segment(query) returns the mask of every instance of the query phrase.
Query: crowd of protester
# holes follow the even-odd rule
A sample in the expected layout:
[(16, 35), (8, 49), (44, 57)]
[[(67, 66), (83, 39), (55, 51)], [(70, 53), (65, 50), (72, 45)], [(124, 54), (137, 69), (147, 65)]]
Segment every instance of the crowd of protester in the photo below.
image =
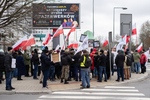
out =
[[(69, 84), (69, 81), (81, 81), (81, 89), (86, 88), (90, 88), (90, 76), (97, 79), (97, 82), (102, 82), (102, 81), (106, 82), (110, 79), (111, 75), (114, 75), (114, 72), (117, 71), (117, 77), (116, 82), (127, 80), (125, 79), (130, 79), (132, 73), (136, 73), (138, 74), (145, 73), (146, 69), (145, 64), (147, 60), (145, 53), (144, 55), (145, 50), (144, 49), (139, 53), (136, 49), (133, 53), (128, 50), (125, 51), (121, 50), (116, 51), (114, 47), (111, 52), (111, 54), (109, 51), (95, 48), (91, 49), (91, 51), (85, 50), (75, 53), (74, 49), (59, 50), (55, 51), (55, 49), (51, 50), (49, 50), (47, 46), (43, 49), (41, 54), (38, 53), (38, 49), (34, 49), (34, 50), (30, 52), (31, 51), (26, 50), (23, 52), (19, 50), (15, 51), (10, 47), (9, 46), (6, 53), (2, 52), (0, 52), (0, 83), (1, 85), (5, 78), (6, 80), (6, 90), (10, 90), (15, 89), (11, 84), (12, 77), (17, 78), (18, 82), (23, 80), (22, 76), (29, 77), (33, 77), (34, 80), (39, 80), (39, 83), (43, 85), (41, 86), (44, 88), (48, 88), (47, 80), (51, 80), (50, 81), (60, 80), (60, 83)], [(51, 57), (53, 53), (60, 53), (60, 57), (62, 59), (58, 62), (54, 62)], [(12, 59), (15, 59), (16, 63), (12, 68)]]

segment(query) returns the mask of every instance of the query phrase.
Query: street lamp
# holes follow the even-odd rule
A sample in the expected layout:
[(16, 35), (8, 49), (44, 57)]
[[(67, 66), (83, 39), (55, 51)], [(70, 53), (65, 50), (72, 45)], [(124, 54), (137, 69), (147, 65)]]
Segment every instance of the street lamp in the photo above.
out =
[(119, 9), (126, 10), (128, 8), (124, 7), (114, 7), (113, 10), (113, 43), (115, 40), (115, 9)]
[(94, 36), (94, 32), (95, 34), (94, 29), (94, 0), (93, 1), (93, 38)]

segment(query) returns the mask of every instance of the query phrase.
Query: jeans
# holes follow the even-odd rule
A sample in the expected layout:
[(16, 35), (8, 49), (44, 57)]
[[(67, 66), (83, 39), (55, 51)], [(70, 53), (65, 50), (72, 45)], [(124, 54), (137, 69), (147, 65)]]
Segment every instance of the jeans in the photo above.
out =
[(98, 74), (98, 71), (96, 67), (94, 67), (93, 77), (94, 76), (95, 78)]
[(141, 67), (141, 66), (140, 62), (134, 62), (135, 68), (136, 73), (140, 73)]
[(35, 80), (37, 78), (38, 66), (37, 64), (34, 64), (33, 77)]
[(81, 73), (82, 85), (85, 89), (86, 86), (90, 86), (90, 80), (89, 73), (88, 69), (81, 69)]
[(99, 81), (102, 81), (103, 72), (105, 77), (105, 82), (107, 80), (106, 67), (102, 66), (99, 66)]
[(49, 76), (50, 80), (54, 80), (55, 76), (55, 66), (51, 65), (50, 67)]
[[(81, 80), (81, 69), (79, 65), (80, 64), (75, 64), (74, 68), (75, 80), (79, 81), (78, 80), (78, 79)], [(79, 76), (78, 74), (79, 72)]]
[(14, 68), (14, 70), (13, 77), (17, 77), (18, 73), (18, 68)]
[(119, 66), (119, 68), (117, 65), (117, 80), (121, 81), (120, 80), (120, 75), (122, 77), (122, 81), (124, 81), (124, 68)]
[(47, 82), (49, 74), (49, 70), (42, 70), (44, 78), (43, 76), (43, 87), (46, 87), (47, 86)]
[(11, 71), (7, 72), (6, 73), (6, 89), (11, 89), (12, 87), (11, 83), (13, 75), (13, 72)]
[(135, 66), (133, 61), (131, 67), (131, 72), (134, 73), (135, 71)]

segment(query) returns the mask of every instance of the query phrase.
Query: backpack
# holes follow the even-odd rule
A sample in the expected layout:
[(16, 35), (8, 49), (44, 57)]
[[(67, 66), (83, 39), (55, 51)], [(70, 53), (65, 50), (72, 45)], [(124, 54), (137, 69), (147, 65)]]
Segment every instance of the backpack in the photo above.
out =
[(130, 53), (128, 56), (127, 54), (126, 64), (127, 66), (131, 66), (132, 64), (132, 55)]
[(88, 56), (87, 58), (86, 56), (85, 65), (84, 63), (85, 67), (90, 67), (92, 63), (91, 60), (92, 59)]

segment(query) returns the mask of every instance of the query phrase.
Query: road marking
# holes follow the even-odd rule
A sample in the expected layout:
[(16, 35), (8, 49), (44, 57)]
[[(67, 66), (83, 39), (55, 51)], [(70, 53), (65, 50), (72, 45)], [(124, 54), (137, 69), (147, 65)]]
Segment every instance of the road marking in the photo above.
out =
[(101, 92), (106, 91), (110, 91), (113, 92), (111, 91), (118, 92), (140, 92), (138, 90), (126, 89), (83, 89), (80, 91), (86, 91), (93, 92), (91, 91)]
[(79, 95), (105, 95), (118, 96), (146, 96), (144, 94), (140, 93), (106, 93), (108, 92), (99, 93), (85, 92), (54, 92), (51, 94), (59, 94), (60, 95), (61, 94), (68, 95), (66, 94), (71, 95), (76, 95), (74, 94)]
[(105, 88), (119, 88), (126, 89), (124, 88), (133, 89), (136, 87), (132, 87), (122, 86), (105, 86)]
[(87, 100), (97, 100), (101, 99), (102, 100), (106, 99), (115, 100), (150, 100), (150, 98), (145, 98), (131, 97), (110, 97), (106, 96), (108, 97), (104, 96), (62, 96), (58, 95), (60, 96), (46, 95), (42, 95), (44, 96), (40, 96), (38, 100), (45, 99), (64, 99), (62, 100), (69, 99), (74, 99)]

